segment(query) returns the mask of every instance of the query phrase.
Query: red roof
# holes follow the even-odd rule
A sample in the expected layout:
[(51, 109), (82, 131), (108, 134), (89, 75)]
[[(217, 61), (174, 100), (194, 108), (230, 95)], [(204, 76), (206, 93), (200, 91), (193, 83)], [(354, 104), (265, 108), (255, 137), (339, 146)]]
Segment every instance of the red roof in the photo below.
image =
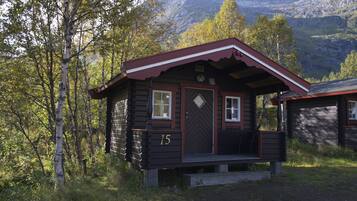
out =
[[(286, 68), (278, 64), (239, 40), (234, 38), (230, 38), (205, 44), (171, 51), (125, 62), (123, 66), (122, 73), (120, 76), (122, 78), (126, 77), (132, 79), (143, 80), (152, 77), (156, 77), (160, 75), (160, 73), (177, 66), (197, 61), (203, 60), (218, 61), (223, 58), (229, 58), (233, 56), (238, 60), (242, 60), (248, 66), (253, 66), (265, 71), (284, 82), (288, 86), (290, 90), (302, 95), (307, 93), (309, 90), (310, 84), (306, 81), (290, 71)], [(95, 91), (98, 93), (111, 87), (108, 84), (107, 87), (101, 89), (99, 88)], [(113, 80), (108, 82), (112, 85), (119, 81), (115, 77)], [(117, 81), (113, 82), (116, 79)]]

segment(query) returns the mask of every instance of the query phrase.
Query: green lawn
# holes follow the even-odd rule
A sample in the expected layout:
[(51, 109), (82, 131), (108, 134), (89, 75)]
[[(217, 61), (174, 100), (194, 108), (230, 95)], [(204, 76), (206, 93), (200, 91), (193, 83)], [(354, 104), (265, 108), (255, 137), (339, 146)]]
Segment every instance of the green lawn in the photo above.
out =
[[(288, 155), (289, 161), (284, 164), (284, 173), (269, 180), (257, 182), (249, 182), (233, 185), (207, 187), (188, 189), (180, 185), (150, 189), (145, 189), (140, 185), (141, 175), (124, 164), (113, 162), (109, 164), (104, 164), (96, 170), (96, 174), (101, 176), (89, 176), (68, 182), (64, 192), (57, 193), (52, 190), (52, 182), (47, 180), (35, 182), (31, 185), (13, 182), (0, 187), (0, 200), (52, 200), (56, 201), (69, 200), (97, 201), (126, 200), (151, 200), (155, 201), (174, 200), (229, 200), (262, 201), (274, 200), (283, 201), (306, 201), (310, 200), (353, 201), (357, 200), (357, 154), (352, 151), (338, 148), (322, 147), (318, 148), (293, 141), (289, 143)], [(261, 164), (253, 167), (254, 169), (267, 168), (266, 164)]]

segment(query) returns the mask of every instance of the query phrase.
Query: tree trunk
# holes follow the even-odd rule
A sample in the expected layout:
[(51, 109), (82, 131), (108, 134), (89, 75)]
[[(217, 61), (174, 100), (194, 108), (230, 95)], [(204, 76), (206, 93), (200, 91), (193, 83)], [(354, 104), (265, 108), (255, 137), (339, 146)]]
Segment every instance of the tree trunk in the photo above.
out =
[(65, 102), (66, 94), (66, 85), (68, 77), (68, 67), (70, 62), (71, 56), (72, 40), (74, 28), (74, 23), (73, 19), (77, 11), (80, 2), (75, 2), (75, 5), (70, 10), (69, 0), (64, 0), (63, 7), (64, 5), (63, 27), (64, 25), (64, 46), (62, 59), (61, 64), (61, 79), (59, 85), (59, 96), (56, 111), (56, 146), (54, 160), (54, 166), (56, 177), (56, 188), (63, 189), (65, 180), (64, 174), (64, 170), (63, 145), (63, 128), (64, 124), (63, 117), (63, 107)]
[[(96, 136), (96, 145), (99, 149), (100, 147), (100, 140), (99, 135), (102, 133), (104, 133), (103, 116), (102, 118), (103, 112), (103, 101), (104, 100), (100, 99), (98, 105), (99, 103), (98, 112), (98, 117), (99, 115), (98, 122), (98, 130)], [(102, 64), (102, 68), (101, 75), (102, 80), (101, 81), (103, 86), (105, 83), (105, 55), (103, 55)]]
[[(86, 99), (85, 104), (85, 108), (86, 124), (88, 135), (88, 141), (90, 153), (91, 161), (93, 165), (95, 163), (95, 159), (94, 156), (95, 152), (93, 140), (93, 132), (91, 107), (91, 98), (88, 93), (85, 93), (88, 95), (84, 98)], [(83, 65), (84, 71), (84, 88), (86, 92), (90, 91), (89, 90), (89, 85), (90, 79), (88, 75), (88, 70), (87, 65), (85, 60)]]

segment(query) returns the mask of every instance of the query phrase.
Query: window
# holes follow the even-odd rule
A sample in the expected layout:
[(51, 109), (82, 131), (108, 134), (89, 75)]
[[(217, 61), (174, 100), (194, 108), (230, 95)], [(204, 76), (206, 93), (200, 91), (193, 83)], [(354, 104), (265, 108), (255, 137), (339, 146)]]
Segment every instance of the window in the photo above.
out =
[(167, 91), (153, 90), (153, 109), (152, 118), (155, 119), (171, 119), (171, 105), (172, 93), (171, 91)]
[(226, 112), (225, 116), (225, 120), (231, 122), (239, 122), (240, 120), (240, 97), (238, 97), (226, 96), (225, 101), (225, 112)]
[(348, 101), (348, 108), (349, 116), (349, 120), (357, 120), (357, 101)]

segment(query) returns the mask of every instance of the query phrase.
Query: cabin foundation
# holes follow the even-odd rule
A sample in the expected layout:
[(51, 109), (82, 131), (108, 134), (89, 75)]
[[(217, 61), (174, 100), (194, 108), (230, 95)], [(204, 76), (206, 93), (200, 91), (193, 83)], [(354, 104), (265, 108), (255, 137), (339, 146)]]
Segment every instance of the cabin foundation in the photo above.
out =
[(223, 165), (219, 165), (215, 166), (215, 172), (224, 173), (224, 172), (228, 172), (229, 170), (228, 164), (221, 164)]
[(147, 187), (157, 187), (159, 186), (158, 177), (158, 169), (150, 169), (148, 170), (143, 170), (144, 180), (144, 186)]
[(269, 171), (244, 171), (240, 172), (234, 172), (212, 173), (206, 173), (192, 174), (188, 174), (184, 175), (185, 180), (187, 186), (192, 187), (207, 186), (218, 185), (231, 184), (250, 181), (258, 181), (271, 178), (271, 175)]
[(270, 162), (270, 170), (272, 175), (277, 175), (282, 173), (282, 163), (280, 162), (273, 161), (275, 162)]

